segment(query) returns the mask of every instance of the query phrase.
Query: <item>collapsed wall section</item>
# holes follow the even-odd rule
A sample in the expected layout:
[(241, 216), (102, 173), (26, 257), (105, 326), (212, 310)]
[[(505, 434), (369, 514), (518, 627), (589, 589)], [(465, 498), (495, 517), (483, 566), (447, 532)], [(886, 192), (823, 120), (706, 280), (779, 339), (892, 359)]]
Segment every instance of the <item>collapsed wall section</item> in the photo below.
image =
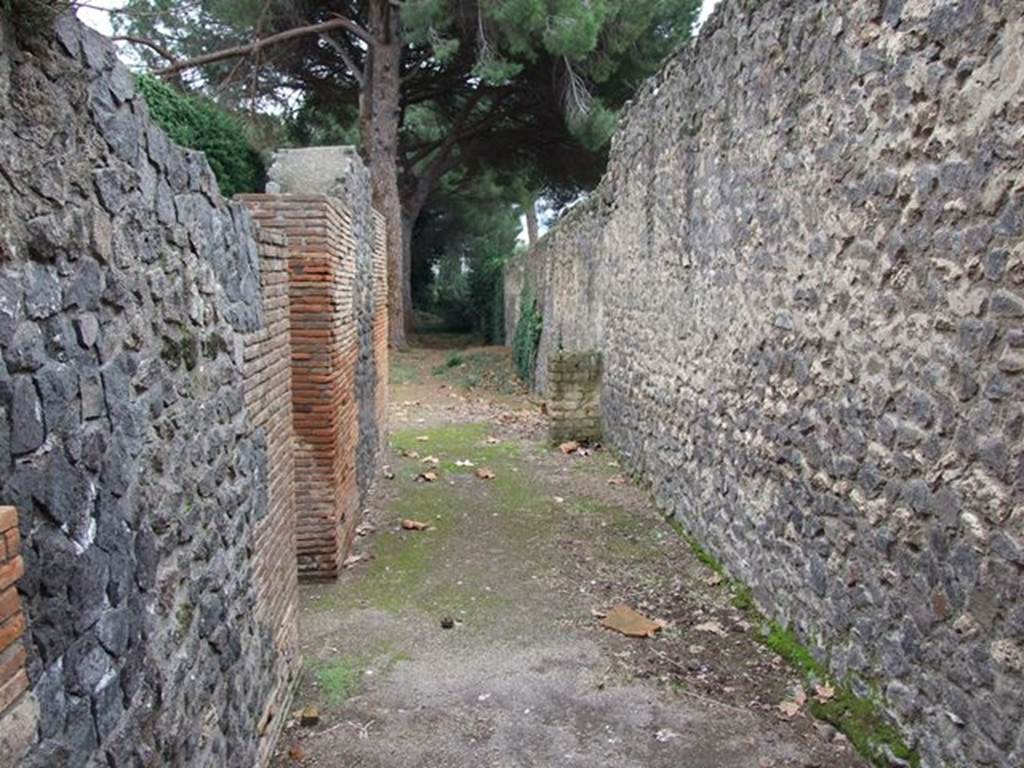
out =
[(603, 429), (629, 468), (649, 480), (658, 501), (753, 590), (758, 605), (799, 634), (838, 677), (850, 680), (859, 694), (880, 696), (928, 765), (1024, 765), (1024, 334), (1024, 8), (1008, 2), (724, 1), (693, 47), (680, 53), (639, 94), (615, 135), (607, 174), (583, 210), (558, 225), (509, 280), (534, 292), (544, 310), (541, 361), (558, 349), (603, 352)]
[(108, 42), (65, 15), (51, 36), (16, 44), (0, 16), (0, 503), (17, 508), (24, 570), (18, 585), (25, 622), (27, 694), (39, 705), (24, 766), (146, 765), (251, 766), (268, 757), (294, 677), (294, 557), (288, 528), (293, 514), (287, 316), (282, 303), (283, 240), (265, 235), (258, 239), (243, 207), (224, 203), (203, 155), (175, 147), (147, 118), (146, 108)]

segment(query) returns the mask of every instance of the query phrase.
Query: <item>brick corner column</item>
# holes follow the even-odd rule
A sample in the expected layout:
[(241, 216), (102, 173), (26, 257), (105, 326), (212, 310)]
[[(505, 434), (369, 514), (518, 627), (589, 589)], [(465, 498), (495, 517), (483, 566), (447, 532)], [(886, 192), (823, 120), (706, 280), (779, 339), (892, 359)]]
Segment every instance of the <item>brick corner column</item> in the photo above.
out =
[(26, 670), (26, 651), (22, 640), (28, 625), (16, 585), (24, 571), (24, 562), (20, 553), (21, 544), (17, 510), (9, 506), (0, 506), (0, 757), (12, 756), (11, 765), (15, 765), (35, 742), (39, 710), (37, 701), (29, 689), (29, 681)]
[(298, 585), (296, 559), (295, 474), (291, 378), (290, 316), (287, 237), (285, 233), (256, 226), (263, 313), (263, 323), (259, 329), (247, 335), (244, 341), (245, 400), (254, 426), (262, 436), (266, 453), (265, 488), (266, 508), (255, 524), (253, 559), (257, 588), (256, 616), (272, 634), (278, 661), (274, 671), (274, 686), (266, 700), (257, 728), (260, 737), (258, 765), (270, 764), (275, 742), (285, 722), (295, 685), (299, 678), (301, 660), (298, 645)]
[(358, 515), (358, 492), (355, 467), (358, 432), (354, 378), (359, 347), (353, 305), (355, 259), (350, 213), (333, 198), (321, 195), (268, 194), (239, 196), (262, 230), (283, 232), (287, 235), (288, 289), (290, 313), (291, 382), (293, 415), (298, 574), (300, 579), (328, 579), (336, 577), (353, 539)]
[(381, 447), (387, 441), (389, 376), (389, 331), (387, 253), (386, 228), (384, 217), (375, 209), (372, 214), (374, 227), (373, 254), (373, 283), (374, 305), (373, 332), (374, 362), (376, 370), (376, 416)]

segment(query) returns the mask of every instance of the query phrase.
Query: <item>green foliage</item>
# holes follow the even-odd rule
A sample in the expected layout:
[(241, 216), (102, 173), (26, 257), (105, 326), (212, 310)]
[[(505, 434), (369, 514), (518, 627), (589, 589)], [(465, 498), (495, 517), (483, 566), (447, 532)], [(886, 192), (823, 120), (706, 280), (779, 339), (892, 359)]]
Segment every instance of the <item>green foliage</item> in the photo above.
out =
[(328, 704), (332, 706), (339, 706), (358, 690), (360, 679), (356, 663), (350, 659), (342, 657), (318, 664), (313, 669), (317, 685), (322, 692)]
[(527, 289), (522, 293), (521, 302), (520, 317), (518, 321), (513, 342), (513, 355), (517, 372), (522, 380), (526, 382), (532, 382), (535, 368), (537, 351), (542, 331), (542, 317), (531, 291)]
[[(425, 211), (413, 239), (414, 284), (422, 288), (414, 298), (420, 308), (440, 317), (445, 330), (481, 334), (488, 343), (504, 343), (503, 296), (503, 266), (516, 249), (520, 226), (518, 209), (513, 202), (516, 192), (488, 173), (479, 177), (471, 184), (463, 184), (460, 193), (442, 201), (442, 205)], [(462, 177), (443, 180), (442, 190), (463, 183)]]
[(591, 150), (596, 151), (608, 144), (615, 130), (618, 116), (616, 112), (607, 108), (601, 101), (595, 101), (586, 114), (577, 119), (570, 121), (570, 129), (583, 146)]
[(474, 67), (472, 73), (486, 84), (493, 86), (500, 86), (509, 84), (523, 69), (523, 65), (517, 62), (495, 57), (480, 60)]
[(345, 108), (341, 106), (331, 110), (324, 110), (313, 101), (305, 100), (296, 112), (287, 122), (288, 137), (295, 145), (304, 147), (317, 146), (351, 145), (357, 147), (360, 143), (360, 134), (357, 109), (353, 107)]
[(265, 177), (262, 162), (247, 138), (244, 126), (238, 118), (207, 100), (179, 92), (157, 78), (143, 75), (138, 78), (138, 86), (145, 99), (152, 117), (168, 134), (171, 139), (182, 146), (203, 151), (217, 179), (222, 195), (229, 197), (237, 193), (262, 191)]
[(491, 301), (490, 306), (491, 312), (487, 329), (487, 338), (493, 343), (502, 344), (506, 343), (505, 334), (504, 309), (504, 284), (503, 273), (499, 272), (493, 282)]

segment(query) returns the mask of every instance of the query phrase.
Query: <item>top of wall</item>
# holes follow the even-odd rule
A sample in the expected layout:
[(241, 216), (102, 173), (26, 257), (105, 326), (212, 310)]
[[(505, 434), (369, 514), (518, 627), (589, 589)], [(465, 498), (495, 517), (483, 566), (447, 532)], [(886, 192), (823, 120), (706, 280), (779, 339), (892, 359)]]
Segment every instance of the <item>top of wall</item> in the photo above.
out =
[(346, 187), (344, 180), (354, 176), (361, 177), (368, 174), (364, 164), (353, 146), (339, 145), (302, 148), (283, 148), (275, 152), (268, 174), (267, 194), (312, 194), (337, 195), (339, 183)]

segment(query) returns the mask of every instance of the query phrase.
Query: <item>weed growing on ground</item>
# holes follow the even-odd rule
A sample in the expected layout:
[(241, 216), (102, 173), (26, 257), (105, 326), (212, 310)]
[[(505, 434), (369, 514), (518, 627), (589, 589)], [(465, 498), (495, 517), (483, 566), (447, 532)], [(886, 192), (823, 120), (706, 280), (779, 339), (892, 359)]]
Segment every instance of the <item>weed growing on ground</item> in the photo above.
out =
[(360, 674), (355, 661), (346, 657), (341, 657), (319, 663), (313, 666), (313, 672), (318, 688), (322, 693), (327, 704), (333, 707), (341, 706), (358, 690), (360, 679)]

